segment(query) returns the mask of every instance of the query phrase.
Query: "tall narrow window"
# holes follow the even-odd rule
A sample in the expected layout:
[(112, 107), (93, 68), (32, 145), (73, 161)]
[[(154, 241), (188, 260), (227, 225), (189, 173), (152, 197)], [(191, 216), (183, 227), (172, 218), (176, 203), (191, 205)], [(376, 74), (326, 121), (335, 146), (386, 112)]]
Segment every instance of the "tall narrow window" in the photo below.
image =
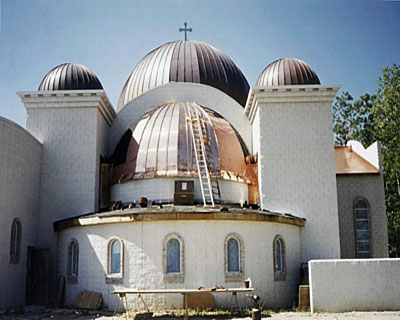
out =
[(225, 239), (225, 281), (230, 282), (236, 282), (243, 281), (244, 277), (244, 271), (243, 273), (244, 268), (243, 251), (243, 243), (239, 235), (233, 233), (228, 235)]
[(18, 264), (19, 262), (20, 253), (21, 245), (21, 224), (19, 219), (15, 218), (13, 221), (11, 228), (10, 252), (10, 263), (13, 264)]
[(121, 246), (119, 241), (117, 240), (116, 240), (112, 242), (111, 247), (111, 255), (110, 259), (111, 261), (111, 265), (110, 274), (119, 274), (121, 270)]
[(167, 246), (167, 273), (180, 273), (180, 244), (178, 240), (173, 238), (168, 241)]
[(277, 239), (275, 244), (275, 248), (276, 266), (276, 272), (282, 272), (282, 256), (281, 247), (281, 243), (280, 239)]
[(69, 245), (68, 248), (68, 258), (67, 273), (68, 283), (72, 284), (77, 283), (78, 277), (78, 270), (79, 252), (79, 248), (78, 243), (76, 240), (72, 240)]
[(282, 237), (283, 236), (277, 235), (274, 240), (273, 243), (273, 260), (274, 280), (277, 281), (286, 280), (286, 250), (285, 243)]
[(167, 235), (164, 240), (163, 245), (163, 274), (164, 282), (169, 283), (184, 283), (184, 245), (183, 240), (177, 233), (173, 233)]
[(124, 252), (124, 248), (122, 240), (116, 239), (111, 239), (108, 245), (108, 273), (106, 277), (106, 283), (111, 283), (115, 284), (119, 283), (123, 283), (123, 271), (124, 267), (123, 262)]
[(370, 238), (369, 217), (368, 206), (365, 200), (360, 199), (355, 202), (354, 211), (355, 209), (355, 215), (356, 237), (356, 246), (357, 258), (371, 258)]
[(237, 240), (233, 238), (232, 238), (228, 240), (228, 253), (227, 251), (228, 257), (228, 272), (238, 272), (240, 271), (239, 264), (240, 266), (239, 257), (239, 245)]

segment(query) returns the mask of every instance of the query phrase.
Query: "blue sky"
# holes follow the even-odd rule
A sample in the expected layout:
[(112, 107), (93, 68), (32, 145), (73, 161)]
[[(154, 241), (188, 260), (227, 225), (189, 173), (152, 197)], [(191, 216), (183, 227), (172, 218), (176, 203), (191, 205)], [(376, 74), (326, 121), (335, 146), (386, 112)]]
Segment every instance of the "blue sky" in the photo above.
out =
[(342, 90), (350, 91), (356, 98), (366, 92), (375, 92), (376, 82), (383, 66), (400, 63), (400, 1), (345, 0), (341, 1), (307, 0), (259, 0), (247, 1), (203, 0), (199, 1), (123, 0), (1, 0), (0, 59), (0, 115), (11, 119), (24, 126), (25, 122), (25, 109), (16, 95), (16, 91), (36, 91), (44, 75), (56, 65), (66, 62), (80, 63), (92, 69), (100, 79), (112, 103), (116, 107), (120, 93), (126, 80), (136, 64), (146, 53), (166, 42), (184, 38), (178, 30), (186, 20), (193, 30), (188, 38), (206, 42), (222, 50), (230, 56), (246, 76), (250, 84), (254, 85), (261, 71), (271, 62), (282, 57), (295, 57), (305, 60), (317, 72), (322, 84), (339, 84)]

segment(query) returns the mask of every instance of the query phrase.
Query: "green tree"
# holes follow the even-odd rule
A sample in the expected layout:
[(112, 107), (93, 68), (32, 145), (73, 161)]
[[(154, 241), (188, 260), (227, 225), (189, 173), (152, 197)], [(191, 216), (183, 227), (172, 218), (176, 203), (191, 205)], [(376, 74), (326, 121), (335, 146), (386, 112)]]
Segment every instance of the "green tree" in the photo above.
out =
[(389, 253), (393, 257), (400, 257), (400, 66), (395, 64), (391, 67), (386, 67), (382, 69), (382, 74), (378, 79), (378, 85), (376, 95), (363, 94), (358, 100), (354, 101), (350, 93), (346, 92), (337, 97), (333, 106), (335, 141), (336, 144), (343, 145), (349, 140), (355, 140), (360, 141), (366, 148), (378, 139), (382, 144), (382, 152), (386, 200), (386, 211), (388, 219)]

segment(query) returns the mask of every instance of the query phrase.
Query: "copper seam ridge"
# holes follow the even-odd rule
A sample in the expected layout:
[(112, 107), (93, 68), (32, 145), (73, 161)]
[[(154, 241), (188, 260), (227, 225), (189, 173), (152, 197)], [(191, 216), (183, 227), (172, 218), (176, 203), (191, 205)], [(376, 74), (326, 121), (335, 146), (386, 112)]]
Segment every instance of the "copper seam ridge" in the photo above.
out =
[[(154, 75), (153, 70), (157, 71), (156, 67), (155, 69), (156, 62), (157, 64), (157, 59), (163, 48), (162, 46), (161, 48), (154, 53), (150, 58), (150, 65), (149, 63), (150, 68), (146, 70), (146, 72), (144, 78), (144, 85), (147, 89), (148, 90), (152, 88), (152, 84), (153, 78)], [(146, 84), (147, 82), (147, 86)]]
[(145, 83), (147, 71), (149, 70), (149, 66), (151, 66), (152, 60), (152, 59), (157, 52), (158, 50), (157, 51), (153, 51), (148, 57), (145, 62), (145, 65), (142, 70), (140, 80), (139, 82), (140, 90), (138, 90), (138, 94), (134, 97), (138, 96), (149, 89), (149, 87), (146, 88), (146, 83)]
[(301, 81), (297, 83), (304, 84), (305, 84), (305, 81), (303, 75), (302, 66), (296, 58), (295, 63), (295, 65), (298, 78)]
[[(193, 77), (192, 62), (191, 43), (189, 42), (188, 41), (185, 45), (185, 82), (193, 82)], [(188, 53), (188, 55), (186, 55), (186, 50)]]
[[(165, 49), (166, 51), (166, 46), (162, 46), (156, 53), (154, 56), (154, 60), (152, 66), (152, 67), (149, 78), (149, 88), (153, 88), (157, 86), (157, 81), (161, 63), (162, 60), (165, 61), (165, 59), (162, 59), (164, 55)], [(154, 70), (155, 72), (152, 71)]]
[(154, 83), (154, 87), (156, 87), (164, 84), (164, 72), (166, 68), (166, 62), (168, 61), (168, 57), (170, 46), (169, 44), (168, 46), (164, 46), (162, 49), (162, 53), (158, 62), (158, 69), (156, 73), (156, 78)]
[(171, 57), (170, 67), (169, 72), (169, 81), (177, 81), (177, 68), (179, 52), (179, 47), (178, 42), (174, 42), (176, 43), (173, 43), (173, 51)]
[(295, 63), (294, 62), (292, 59), (289, 59), (287, 60), (290, 77), (290, 84), (295, 85), (299, 84), (298, 83), (298, 76)]
[[(222, 85), (225, 83), (221, 82), (220, 67), (217, 63), (217, 61), (214, 50), (209, 49), (209, 52), (210, 60), (215, 69), (217, 77), (219, 78), (215, 79), (214, 78), (214, 82), (216, 80), (218, 81), (218, 85)], [(213, 77), (215, 75), (214, 71), (213, 73)]]
[[(151, 120), (151, 126), (149, 134), (149, 137), (147, 142), (147, 146), (145, 146), (146, 154), (144, 164), (144, 172), (146, 172), (147, 167), (148, 157), (149, 151), (148, 153), (150, 143), (152, 137), (155, 124), (160, 112), (160, 108), (158, 108), (152, 114), (149, 120), (149, 123)], [(147, 130), (147, 125), (146, 128)]]
[[(168, 46), (168, 50), (164, 64), (163, 77), (162, 84), (168, 83), (170, 80), (170, 72), (172, 64), (172, 61), (174, 49), (174, 46), (171, 42)], [(167, 63), (169, 64), (169, 68), (167, 68)], [(165, 83), (164, 79), (168, 79), (167, 80)]]
[(271, 86), (276, 85), (278, 81), (277, 77), (277, 73), (275, 69), (277, 68), (277, 61), (278, 61), (277, 59), (275, 63), (272, 63), (272, 66), (268, 68), (267, 72), (271, 74), (270, 76), (271, 82)]
[(228, 60), (226, 56), (221, 52), (218, 56), (218, 58), (221, 62), (222, 67), (221, 68), (221, 72), (223, 72), (224, 76), (224, 81), (220, 82), (224, 84), (224, 89), (228, 92), (229, 92), (232, 97), (237, 101), (235, 91), (234, 93), (232, 89), (236, 87), (236, 83), (230, 83), (229, 79), (232, 77), (228, 77), (228, 73), (230, 74), (234, 73), (232, 71), (232, 65)]
[(137, 78), (134, 82), (132, 82), (133, 91), (131, 95), (130, 94), (130, 99), (133, 99), (138, 96), (143, 92), (144, 80), (144, 76), (145, 72), (144, 72), (149, 63), (150, 57), (155, 52), (151, 52), (140, 63), (140, 65), (138, 69)]
[(192, 77), (193, 77), (192, 81), (195, 83), (200, 83), (200, 76), (199, 63), (200, 63), (197, 51), (196, 46), (194, 42), (191, 42), (191, 51), (195, 57), (191, 59), (192, 69)]
[(197, 48), (197, 53), (201, 52), (200, 53), (202, 61), (202, 76), (200, 76), (200, 83), (204, 84), (204, 81), (207, 81), (208, 75), (207, 63), (205, 54), (203, 49), (202, 46), (198, 45)]
[(191, 55), (190, 59), (191, 69), (191, 73), (192, 79), (190, 80), (194, 83), (196, 83), (196, 75), (198, 75), (198, 63), (199, 63), (196, 50), (193, 42), (190, 42), (190, 47)]
[(283, 70), (284, 84), (292, 84), (291, 81), (289, 66), (287, 59), (283, 59), (282, 62)]
[(178, 82), (185, 82), (185, 77), (186, 63), (185, 59), (186, 43), (188, 41), (182, 41), (180, 46), (179, 55), (179, 61), (182, 63), (178, 63)]
[[(171, 104), (169, 108), (172, 108), (171, 112), (170, 121), (168, 125), (167, 145), (166, 150), (166, 172), (168, 172), (169, 168), (169, 145), (171, 129), (172, 122), (175, 111), (175, 109), (177, 106), (176, 102), (175, 104)], [(177, 142), (180, 142), (178, 141), (179, 137), (179, 134), (178, 137)], [(179, 123), (179, 118), (178, 121)]]
[[(72, 71), (71, 73), (72, 66), (69, 64), (68, 63), (66, 70), (66, 79), (64, 83), (64, 84), (67, 83), (72, 83), (71, 75)], [(59, 86), (60, 88), (61, 83), (60, 81)]]
[(205, 68), (205, 64), (204, 57), (201, 50), (199, 45), (196, 43), (195, 42), (196, 52), (198, 57), (199, 65), (199, 82), (197, 83), (201, 83), (201, 75), (206, 73)]
[(140, 78), (142, 74), (142, 71), (146, 63), (146, 61), (143, 57), (139, 62), (132, 73), (130, 78), (130, 82), (128, 88), (128, 93), (127, 98), (124, 104), (128, 103), (130, 101), (140, 94), (139, 92)]
[(165, 118), (169, 108), (169, 106), (164, 106), (163, 109), (165, 110), (162, 116), (162, 118), (160, 122), (160, 127), (157, 142), (156, 153), (155, 168), (155, 172), (159, 171), (158, 170), (159, 151), (160, 140), (162, 132), (161, 130), (162, 130)]

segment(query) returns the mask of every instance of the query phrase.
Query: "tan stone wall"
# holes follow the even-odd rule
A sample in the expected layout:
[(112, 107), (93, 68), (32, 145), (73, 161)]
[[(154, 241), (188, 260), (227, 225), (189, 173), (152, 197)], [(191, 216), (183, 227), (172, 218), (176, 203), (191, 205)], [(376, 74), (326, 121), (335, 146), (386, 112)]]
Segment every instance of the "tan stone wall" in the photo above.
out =
[(340, 239), (341, 258), (356, 258), (356, 245), (355, 234), (354, 213), (353, 209), (354, 201), (359, 198), (363, 198), (368, 201), (369, 209), (371, 248), (371, 254), (373, 258), (379, 258), (388, 257), (387, 220), (385, 210), (385, 199), (383, 181), (382, 175), (337, 175), (337, 190), (339, 217)]

